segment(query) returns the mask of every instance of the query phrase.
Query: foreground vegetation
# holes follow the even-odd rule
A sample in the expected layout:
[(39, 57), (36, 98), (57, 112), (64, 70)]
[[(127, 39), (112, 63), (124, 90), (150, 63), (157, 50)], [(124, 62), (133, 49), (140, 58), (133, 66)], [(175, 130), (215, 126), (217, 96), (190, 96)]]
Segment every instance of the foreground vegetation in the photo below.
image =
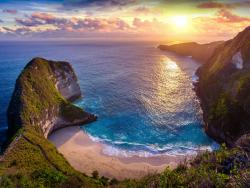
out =
[(89, 177), (73, 169), (70, 165), (65, 159), (57, 150), (54, 145), (33, 129), (28, 127), (26, 127), (19, 130), (19, 133), (5, 153), (1, 161), (0, 165), (0, 173), (1, 177), (0, 182), (0, 187), (68, 187), (101, 187), (101, 183), (99, 181)]
[(184, 163), (179, 165), (176, 169), (172, 170), (168, 168), (161, 174), (148, 175), (140, 180), (126, 180), (120, 183), (117, 187), (131, 187), (146, 188), (150, 187), (154, 188), (158, 187), (163, 188), (193, 187), (219, 187), (250, 187), (250, 162), (247, 153), (240, 149), (236, 148), (232, 149), (228, 149), (223, 145), (218, 151), (212, 152), (206, 152), (197, 156), (194, 160), (189, 163)]
[(190, 162), (180, 164), (176, 169), (172, 170), (168, 168), (162, 173), (149, 175), (139, 180), (128, 179), (120, 182), (114, 179), (110, 180), (104, 177), (99, 177), (97, 170), (92, 173), (92, 177), (89, 177), (74, 170), (63, 157), (62, 155), (57, 152), (55, 147), (45, 139), (43, 139), (33, 131), (25, 130), (24, 131), (15, 146), (15, 150), (9, 153), (7, 151), (7, 160), (1, 163), (1, 172), (0, 187), (19, 187), (23, 188), (28, 187), (107, 187), (130, 188), (130, 187), (141, 188), (159, 188), (196, 187), (250, 187), (250, 163), (248, 153), (238, 148), (228, 149), (223, 145), (218, 151), (212, 152), (206, 152), (197, 156), (195, 159)]

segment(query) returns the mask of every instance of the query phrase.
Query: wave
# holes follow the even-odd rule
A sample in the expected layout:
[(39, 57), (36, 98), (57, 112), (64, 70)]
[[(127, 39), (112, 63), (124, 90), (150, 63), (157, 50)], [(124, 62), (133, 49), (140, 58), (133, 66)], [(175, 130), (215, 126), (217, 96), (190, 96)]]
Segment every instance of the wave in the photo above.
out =
[(191, 78), (193, 83), (197, 83), (199, 80), (199, 78), (196, 74), (196, 72), (194, 72)]
[[(142, 157), (151, 157), (167, 155), (173, 156), (182, 155), (196, 155), (201, 152), (217, 150), (219, 147), (219, 143), (218, 145), (215, 141), (210, 145), (198, 146), (194, 146), (190, 145), (190, 146), (185, 145), (169, 144), (162, 146), (161, 147), (156, 145), (149, 145), (132, 142), (118, 141), (113, 141), (108, 139), (104, 139), (97, 137), (95, 137), (86, 132), (86, 133), (92, 141), (104, 143), (103, 153), (106, 155), (110, 156), (123, 157), (131, 157), (135, 156)], [(129, 148), (130, 149), (125, 149), (125, 148)]]

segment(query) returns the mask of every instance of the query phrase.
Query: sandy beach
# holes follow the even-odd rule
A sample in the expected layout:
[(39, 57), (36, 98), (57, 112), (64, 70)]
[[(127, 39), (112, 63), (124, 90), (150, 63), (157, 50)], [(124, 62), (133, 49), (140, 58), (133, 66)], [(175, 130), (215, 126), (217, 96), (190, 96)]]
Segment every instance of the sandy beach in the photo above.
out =
[(171, 168), (175, 168), (178, 164), (186, 158), (186, 156), (177, 156), (167, 155), (151, 157), (138, 157), (140, 156), (124, 157), (110, 156), (103, 153), (104, 144), (91, 140), (89, 136), (80, 129), (80, 127), (70, 127), (59, 130), (50, 135), (49, 139), (65, 157), (73, 167), (77, 170), (89, 175), (95, 170), (97, 170), (101, 176), (106, 176), (106, 177), (119, 179), (119, 180), (127, 178), (139, 178), (148, 174), (150, 174), (164, 171), (164, 169), (168, 166)]

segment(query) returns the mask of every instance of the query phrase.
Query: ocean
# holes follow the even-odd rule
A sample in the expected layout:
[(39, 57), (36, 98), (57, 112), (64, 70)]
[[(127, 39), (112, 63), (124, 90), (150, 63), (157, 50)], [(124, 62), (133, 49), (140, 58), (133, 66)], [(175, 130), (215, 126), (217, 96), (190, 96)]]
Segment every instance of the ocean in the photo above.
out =
[(91, 113), (98, 115), (98, 120), (90, 124), (82, 126), (82, 130), (86, 132), (93, 140), (107, 144), (103, 151), (106, 155), (125, 156), (137, 155), (146, 157), (149, 156), (171, 154), (169, 155), (194, 153), (206, 149), (211, 150), (216, 148), (216, 143), (205, 134), (202, 125), (202, 111), (200, 107), (199, 101), (193, 90), (193, 82), (197, 79), (194, 74), (199, 65), (197, 62), (193, 61), (191, 57), (182, 57), (166, 52), (161, 51), (156, 48), (157, 43), (149, 42), (71, 41), (29, 42), (0, 42), (0, 122), (1, 140), (3, 142), (7, 127), (6, 112), (14, 87), (15, 81), (23, 68), (33, 57), (41, 57), (54, 60), (61, 60), (70, 62), (77, 74), (83, 97), (74, 103)]

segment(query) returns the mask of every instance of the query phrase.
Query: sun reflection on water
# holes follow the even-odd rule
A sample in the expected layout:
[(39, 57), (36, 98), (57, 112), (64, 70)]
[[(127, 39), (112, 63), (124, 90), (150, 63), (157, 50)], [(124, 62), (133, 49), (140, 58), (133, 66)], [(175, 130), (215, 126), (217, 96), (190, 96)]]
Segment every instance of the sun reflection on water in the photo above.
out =
[(175, 71), (179, 69), (178, 64), (177, 66), (176, 62), (172, 61), (172, 60), (168, 58), (165, 60), (166, 66), (166, 68), (171, 71)]
[[(171, 117), (171, 115), (170, 114), (174, 114), (178, 111), (182, 110), (183, 103), (185, 103), (186, 99), (185, 99), (187, 91), (185, 91), (185, 82), (182, 81), (188, 79), (186, 75), (181, 69), (176, 62), (169, 58), (165, 56), (164, 56), (160, 58), (159, 57), (159, 61), (155, 66), (155, 74), (154, 81), (153, 79), (155, 86), (153, 87), (154, 95), (153, 93), (149, 99), (148, 98), (148, 103), (147, 108), (151, 111), (155, 111), (154, 113), (158, 113), (160, 117), (166, 117), (166, 113), (169, 113), (168, 116), (169, 119), (175, 119), (175, 117)], [(152, 106), (158, 106), (158, 108), (152, 108)]]

